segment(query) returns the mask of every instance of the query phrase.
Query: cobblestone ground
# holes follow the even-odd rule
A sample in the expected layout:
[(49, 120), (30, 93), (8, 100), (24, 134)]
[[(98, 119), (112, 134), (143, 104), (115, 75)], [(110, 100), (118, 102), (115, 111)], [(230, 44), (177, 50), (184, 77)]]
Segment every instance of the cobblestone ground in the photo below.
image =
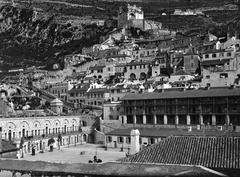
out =
[(34, 156), (30, 155), (25, 155), (24, 160), (35, 161), (46, 161), (50, 162), (67, 163), (88, 163), (89, 160), (93, 160), (93, 157), (96, 155), (98, 159), (101, 159), (103, 163), (104, 162), (115, 161), (126, 156), (126, 152), (122, 152), (121, 153), (119, 149), (112, 149), (107, 151), (102, 147), (98, 145), (90, 144), (83, 144), (85, 145), (80, 145), (65, 147), (61, 147), (60, 151), (59, 149), (54, 149), (52, 153), (47, 151), (43, 153), (38, 153)]

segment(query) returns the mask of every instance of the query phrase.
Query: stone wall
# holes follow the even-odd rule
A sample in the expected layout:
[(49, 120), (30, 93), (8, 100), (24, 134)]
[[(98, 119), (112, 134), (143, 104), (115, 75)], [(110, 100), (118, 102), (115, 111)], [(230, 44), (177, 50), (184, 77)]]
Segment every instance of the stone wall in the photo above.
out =
[(99, 131), (98, 132), (95, 128), (94, 133), (94, 143), (97, 144), (105, 144), (105, 134)]

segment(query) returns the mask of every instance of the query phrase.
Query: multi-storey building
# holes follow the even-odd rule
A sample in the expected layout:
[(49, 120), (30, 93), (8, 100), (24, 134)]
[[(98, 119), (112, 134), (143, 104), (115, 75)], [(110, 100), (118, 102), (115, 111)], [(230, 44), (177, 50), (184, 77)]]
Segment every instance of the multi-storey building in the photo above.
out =
[(187, 126), (192, 125), (192, 126), (201, 125), (210, 125), (217, 126), (215, 125), (227, 126), (231, 125), (236, 126), (240, 126), (240, 118), (239, 120), (240, 112), (240, 88), (216, 88), (214, 89), (206, 89), (179, 91), (167, 91), (160, 93), (152, 92), (154, 93), (130, 94), (122, 98), (123, 101), (124, 113), (122, 117), (122, 123), (128, 125), (153, 125), (163, 127)]
[(199, 66), (200, 58), (197, 54), (190, 52), (188, 53), (186, 53), (183, 57), (183, 61), (184, 71), (189, 74), (195, 74)]
[(109, 90), (106, 88), (92, 88), (86, 93), (87, 99), (86, 103), (89, 105), (101, 106), (102, 107), (104, 103), (105, 100), (106, 102), (108, 98), (109, 100)]
[(226, 86), (237, 84), (239, 84), (240, 72), (240, 59), (239, 52), (235, 52), (234, 50), (213, 50), (215, 51), (210, 51), (203, 53), (201, 65), (202, 67), (202, 76), (203, 74), (202, 82), (202, 86), (204, 87), (209, 86), (213, 87)]
[(50, 91), (52, 94), (65, 101), (67, 101), (68, 97), (68, 96), (67, 92), (73, 88), (73, 84), (72, 84), (69, 82), (63, 82), (59, 83), (53, 84), (50, 86)]
[(88, 83), (81, 83), (83, 84), (79, 84), (75, 86), (69, 91), (68, 92), (68, 101), (75, 103), (75, 106), (78, 107), (82, 104), (85, 104), (86, 103), (86, 99), (87, 99), (86, 93), (90, 87), (90, 84)]
[[(96, 127), (92, 127), (97, 123), (97, 118), (93, 115), (84, 114), (78, 115), (67, 115), (62, 113), (62, 108), (63, 104), (60, 100), (56, 99), (51, 102), (51, 107), (52, 111), (48, 110), (45, 112), (42, 110), (25, 110), (24, 115), (19, 112), (20, 111), (16, 112), (15, 116), (4, 116), (1, 118), (2, 132), (2, 139), (12, 141), (19, 145), (22, 141), (22, 154), (31, 153), (33, 148), (37, 152), (44, 151), (48, 149), (48, 140), (53, 137), (55, 140), (54, 146), (57, 147), (58, 141), (59, 136), (61, 136), (61, 142), (58, 142), (63, 146), (74, 144), (88, 142), (93, 142), (94, 140), (90, 138), (89, 134), (90, 135)], [(31, 117), (27, 116), (29, 111), (31, 113)], [(44, 112), (45, 114), (41, 115), (41, 112)]]

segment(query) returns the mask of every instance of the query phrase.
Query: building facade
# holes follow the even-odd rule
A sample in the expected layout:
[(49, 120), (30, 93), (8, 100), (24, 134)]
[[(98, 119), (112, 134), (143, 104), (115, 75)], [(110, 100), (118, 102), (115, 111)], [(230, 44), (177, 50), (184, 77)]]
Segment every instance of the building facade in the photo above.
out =
[(235, 52), (231, 50), (219, 50), (217, 51), (207, 52), (203, 54), (201, 65), (202, 67), (202, 77), (203, 75), (202, 82), (202, 86), (204, 87), (208, 86), (215, 87), (228, 86), (236, 84), (238, 85), (239, 84), (240, 74), (239, 76), (240, 70), (240, 59), (239, 52)]
[(215, 89), (210, 89), (178, 91), (168, 91), (161, 93), (155, 93), (129, 94), (122, 98), (123, 101), (124, 113), (122, 117), (122, 123), (126, 125), (152, 126), (153, 125), (163, 127), (174, 127), (178, 126), (181, 127), (190, 126), (197, 127), (197, 125), (202, 126), (206, 125), (213, 126), (240, 126), (240, 120), (239, 118), (240, 114), (240, 88), (217, 88)]

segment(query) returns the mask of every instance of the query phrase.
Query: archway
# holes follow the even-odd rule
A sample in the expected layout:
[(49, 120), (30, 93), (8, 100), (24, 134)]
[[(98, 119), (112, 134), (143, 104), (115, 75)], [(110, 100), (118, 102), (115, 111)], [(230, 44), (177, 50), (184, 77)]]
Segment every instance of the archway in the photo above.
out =
[(136, 75), (133, 73), (130, 74), (130, 79), (132, 80), (136, 80)]
[(146, 73), (142, 72), (140, 74), (140, 80), (145, 80), (147, 77)]
[(10, 141), (15, 138), (17, 138), (15, 136), (16, 126), (13, 122), (9, 122), (7, 125), (7, 128), (5, 136), (9, 136), (7, 137), (5, 137), (5, 139), (9, 139)]
[(83, 142), (87, 142), (87, 135), (85, 134), (83, 134)]
[(10, 129), (8, 132), (8, 140), (11, 141), (12, 139), (12, 131)]

